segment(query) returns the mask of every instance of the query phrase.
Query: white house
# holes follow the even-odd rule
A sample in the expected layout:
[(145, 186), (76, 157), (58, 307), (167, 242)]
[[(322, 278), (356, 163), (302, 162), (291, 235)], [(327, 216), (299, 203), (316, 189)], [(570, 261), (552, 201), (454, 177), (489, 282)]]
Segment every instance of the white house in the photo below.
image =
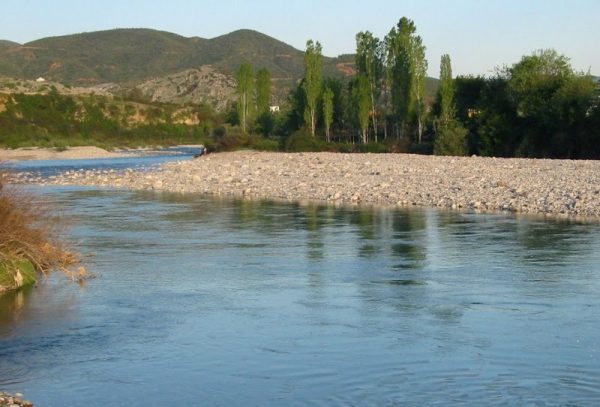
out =
[(275, 113), (280, 111), (280, 107), (277, 105), (273, 105), (269, 107), (269, 110), (271, 113)]
[(40, 78), (39, 76), (36, 80), (36, 82), (41, 82), (39, 83), (44, 82), (46, 81), (46, 79), (40, 76)]

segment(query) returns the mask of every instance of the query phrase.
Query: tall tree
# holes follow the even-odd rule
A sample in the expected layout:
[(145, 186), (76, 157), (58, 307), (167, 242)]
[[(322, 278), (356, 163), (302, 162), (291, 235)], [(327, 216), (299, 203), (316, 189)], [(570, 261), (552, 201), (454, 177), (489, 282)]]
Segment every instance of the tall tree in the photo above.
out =
[(242, 126), (243, 131), (246, 132), (248, 122), (252, 111), (254, 87), (254, 77), (252, 64), (244, 63), (240, 65), (236, 75), (238, 102), (237, 107), (239, 120)]
[(383, 70), (383, 54), (380, 40), (373, 36), (372, 32), (367, 31), (356, 34), (356, 65), (359, 74), (364, 74), (369, 83), (369, 91), (372, 109), (371, 114), (373, 128), (375, 140), (377, 142), (378, 127), (377, 124), (377, 103), (381, 90), (381, 82)]
[(258, 70), (256, 76), (256, 101), (257, 113), (261, 115), (269, 112), (272, 85), (270, 72), (265, 68), (261, 68), (263, 69)]
[(440, 79), (438, 91), (438, 95), (439, 115), (435, 121), (435, 125), (436, 136), (434, 144), (434, 153), (437, 155), (464, 155), (468, 153), (467, 138), (468, 130), (459, 122), (455, 118), (455, 111), (454, 92), (455, 94), (454, 81), (452, 75), (451, 60), (449, 54), (445, 54), (441, 56), (440, 69)]
[(411, 98), (414, 104), (414, 110), (417, 123), (417, 129), (418, 143), (421, 144), (424, 127), (425, 118), (427, 114), (427, 111), (425, 103), (426, 81), (426, 77), (428, 65), (425, 56), (425, 47), (420, 36), (413, 36), (410, 41), (411, 67), (413, 79), (411, 89), (412, 96)]
[(329, 87), (325, 87), (322, 97), (323, 105), (323, 116), (325, 129), (326, 139), (327, 143), (331, 141), (330, 136), (330, 129), (333, 122), (334, 110), (334, 93)]
[(316, 131), (316, 124), (318, 103), (321, 95), (323, 78), (322, 72), (323, 68), (322, 57), (322, 48), (320, 43), (309, 40), (306, 45), (306, 50), (304, 58), (305, 70), (304, 85), (304, 89), (306, 96), (306, 100), (305, 121), (310, 128), (311, 134), (314, 138)]
[(454, 82), (452, 74), (451, 60), (449, 54), (445, 54), (441, 56), (440, 69), (440, 75), (438, 91), (438, 102), (440, 110), (438, 120), (442, 124), (447, 123), (454, 118), (455, 112), (454, 98), (455, 90)]
[(353, 87), (352, 92), (359, 125), (361, 130), (361, 139), (362, 143), (368, 143), (368, 138), (369, 116), (371, 109), (370, 86), (369, 81), (366, 75), (360, 74), (356, 77)]
[(395, 120), (396, 136), (403, 136), (406, 125), (409, 118), (413, 104), (412, 95), (412, 85), (414, 81), (413, 59), (411, 53), (412, 49), (411, 44), (411, 38), (416, 31), (416, 27), (413, 21), (403, 16), (395, 27), (393, 27), (385, 38), (386, 48), (386, 57), (388, 78), (390, 89), (392, 109)]

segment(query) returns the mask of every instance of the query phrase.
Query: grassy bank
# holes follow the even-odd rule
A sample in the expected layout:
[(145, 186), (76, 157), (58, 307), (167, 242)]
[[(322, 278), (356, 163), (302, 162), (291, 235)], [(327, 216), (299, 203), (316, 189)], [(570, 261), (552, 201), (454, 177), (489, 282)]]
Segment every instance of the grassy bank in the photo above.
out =
[(13, 187), (7, 187), (2, 176), (0, 176), (0, 293), (34, 284), (36, 280), (37, 273), (47, 273), (54, 269), (66, 270), (77, 261), (76, 257), (59, 242), (59, 235), (61, 224), (57, 217), (47, 208), (37, 203), (29, 196), (20, 192)]

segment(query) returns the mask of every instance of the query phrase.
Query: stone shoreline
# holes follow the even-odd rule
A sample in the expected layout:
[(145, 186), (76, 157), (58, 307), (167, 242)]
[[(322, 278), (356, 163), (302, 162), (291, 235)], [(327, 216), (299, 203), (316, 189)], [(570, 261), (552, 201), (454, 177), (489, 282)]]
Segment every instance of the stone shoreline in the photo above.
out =
[(33, 407), (33, 403), (27, 400), (23, 400), (23, 395), (20, 393), (11, 394), (4, 392), (0, 391), (0, 407), (9, 407), (18, 406), (29, 407)]
[[(491, 212), (502, 211), (575, 217), (600, 217), (600, 161), (543, 160), (539, 159), (508, 159), (476, 157), (446, 157), (400, 154), (280, 153), (240, 151), (207, 155), (193, 160), (165, 164), (157, 171), (149, 172), (123, 171), (73, 171), (50, 179), (46, 183), (61, 185), (91, 185), (143, 190), (151, 190), (296, 201), (316, 201), (340, 204), (361, 204), (391, 206), (419, 206)], [(20, 182), (42, 182), (21, 177)]]

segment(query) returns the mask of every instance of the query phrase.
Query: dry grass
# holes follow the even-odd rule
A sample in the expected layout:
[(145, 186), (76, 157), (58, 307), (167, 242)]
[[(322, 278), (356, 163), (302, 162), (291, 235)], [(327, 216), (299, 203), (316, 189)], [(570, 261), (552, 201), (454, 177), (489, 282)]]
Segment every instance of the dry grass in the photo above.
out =
[(43, 273), (47, 273), (52, 270), (60, 270), (70, 274), (69, 267), (78, 263), (78, 258), (62, 244), (59, 237), (64, 225), (59, 218), (51, 213), (50, 209), (45, 207), (30, 196), (15, 188), (6, 186), (6, 178), (4, 174), (0, 174), (0, 263), (14, 266), (20, 262), (27, 261), (31, 263), (36, 271)]

